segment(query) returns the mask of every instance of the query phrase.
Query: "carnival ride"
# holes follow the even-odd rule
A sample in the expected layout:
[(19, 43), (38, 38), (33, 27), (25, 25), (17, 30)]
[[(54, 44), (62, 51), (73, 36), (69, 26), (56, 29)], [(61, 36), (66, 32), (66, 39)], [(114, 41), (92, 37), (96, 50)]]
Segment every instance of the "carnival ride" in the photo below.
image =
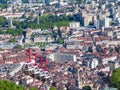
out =
[[(48, 60), (44, 60), (43, 62), (43, 57), (41, 56), (40, 55), (39, 62), (38, 64), (36, 60), (37, 55), (35, 54), (33, 54), (34, 57), (32, 61), (31, 56), (31, 52), (29, 48), (27, 51), (28, 60), (27, 61), (23, 66), (22, 70), (27, 74), (36, 78), (42, 78), (46, 79), (50, 78), (50, 74), (48, 70)], [(43, 63), (45, 67), (44, 69), (43, 67)]]

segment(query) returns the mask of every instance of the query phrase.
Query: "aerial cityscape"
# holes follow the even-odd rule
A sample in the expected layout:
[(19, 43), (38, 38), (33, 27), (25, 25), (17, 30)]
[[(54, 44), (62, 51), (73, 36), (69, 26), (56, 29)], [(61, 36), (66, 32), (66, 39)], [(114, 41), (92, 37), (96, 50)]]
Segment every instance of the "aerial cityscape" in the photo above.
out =
[(0, 90), (120, 90), (120, 0), (0, 0)]

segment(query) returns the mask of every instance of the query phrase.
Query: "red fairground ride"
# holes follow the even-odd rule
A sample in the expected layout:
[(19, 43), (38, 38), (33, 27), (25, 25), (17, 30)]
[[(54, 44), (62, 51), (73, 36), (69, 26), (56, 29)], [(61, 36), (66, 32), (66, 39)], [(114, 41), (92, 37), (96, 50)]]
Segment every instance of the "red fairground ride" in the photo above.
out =
[(27, 53), (28, 58), (27, 63), (31, 62), (30, 55), (31, 51), (30, 53), (30, 48), (29, 50), (28, 48)]

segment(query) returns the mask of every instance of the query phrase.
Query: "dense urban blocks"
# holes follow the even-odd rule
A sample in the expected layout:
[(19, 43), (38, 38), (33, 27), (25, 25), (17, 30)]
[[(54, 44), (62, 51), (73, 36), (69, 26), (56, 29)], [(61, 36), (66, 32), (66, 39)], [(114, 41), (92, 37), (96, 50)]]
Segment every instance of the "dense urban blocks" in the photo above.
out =
[[(23, 89), (32, 90), (45, 90), (106, 90), (120, 90), (120, 69), (115, 69), (120, 67), (120, 0), (0, 0), (0, 80), (10, 80), (8, 81), (0, 81), (0, 90), (10, 90), (8, 89), (17, 90), (25, 90)], [(36, 88), (30, 88), (34, 86)]]

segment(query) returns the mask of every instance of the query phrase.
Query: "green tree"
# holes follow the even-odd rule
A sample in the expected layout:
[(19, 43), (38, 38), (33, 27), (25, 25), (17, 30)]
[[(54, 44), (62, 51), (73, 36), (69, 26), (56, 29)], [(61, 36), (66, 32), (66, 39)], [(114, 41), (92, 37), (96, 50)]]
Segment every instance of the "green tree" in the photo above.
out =
[(6, 33), (9, 34), (13, 35), (14, 36), (18, 35), (17, 34), (15, 30), (15, 29), (10, 28), (8, 29), (7, 29)]
[(57, 88), (53, 86), (49, 88), (51, 89), (49, 90), (57, 90)]
[[(66, 16), (68, 15), (63, 15), (59, 16), (55, 15), (43, 15), (39, 17), (39, 21), (40, 19), (39, 23), (41, 24), (37, 24), (36, 19), (33, 18), (33, 15), (31, 15), (28, 19), (27, 17), (25, 21), (13, 21), (13, 25), (16, 26), (17, 29), (21, 29), (20, 28), (24, 29), (28, 28), (39, 29), (37, 28), (45, 29), (49, 29), (55, 26), (56, 25), (58, 27), (65, 26), (69, 26), (69, 22), (77, 20), (76, 19), (74, 16), (70, 15)], [(35, 20), (30, 20), (33, 19)]]
[(84, 1), (82, 0), (76, 0), (77, 5), (78, 4), (80, 4)]
[(9, 34), (14, 35), (12, 36), (22, 35), (23, 33), (23, 29), (16, 29), (11, 28), (7, 29), (6, 33)]
[(25, 88), (24, 87), (20, 85), (16, 85), (15, 83), (8, 81), (4, 81), (0, 80), (0, 90), (25, 90)]
[(0, 8), (3, 9), (7, 8), (9, 6), (6, 4), (0, 4)]
[(58, 42), (59, 44), (63, 44), (63, 40), (59, 37), (58, 38)]
[(118, 68), (114, 70), (110, 79), (110, 83), (112, 87), (117, 88), (120, 90), (120, 68)]
[(28, 90), (39, 90), (36, 88), (32, 87)]
[(118, 23), (114, 22), (110, 22), (111, 27), (112, 26), (114, 26)]
[(9, 42), (14, 43), (18, 41), (14, 38), (11, 39), (7, 42)]
[(94, 22), (89, 22), (89, 25), (94, 25)]
[(31, 14), (28, 18), (28, 20), (32, 20), (33, 18), (33, 14)]
[(0, 25), (3, 26), (7, 25), (7, 19), (5, 17), (1, 16), (0, 17)]
[(17, 49), (20, 50), (22, 49), (22, 46), (21, 45), (17, 45)]
[(0, 34), (4, 34), (5, 33), (1, 30), (0, 29)]
[(85, 86), (84, 85), (83, 90), (92, 90), (90, 86)]

